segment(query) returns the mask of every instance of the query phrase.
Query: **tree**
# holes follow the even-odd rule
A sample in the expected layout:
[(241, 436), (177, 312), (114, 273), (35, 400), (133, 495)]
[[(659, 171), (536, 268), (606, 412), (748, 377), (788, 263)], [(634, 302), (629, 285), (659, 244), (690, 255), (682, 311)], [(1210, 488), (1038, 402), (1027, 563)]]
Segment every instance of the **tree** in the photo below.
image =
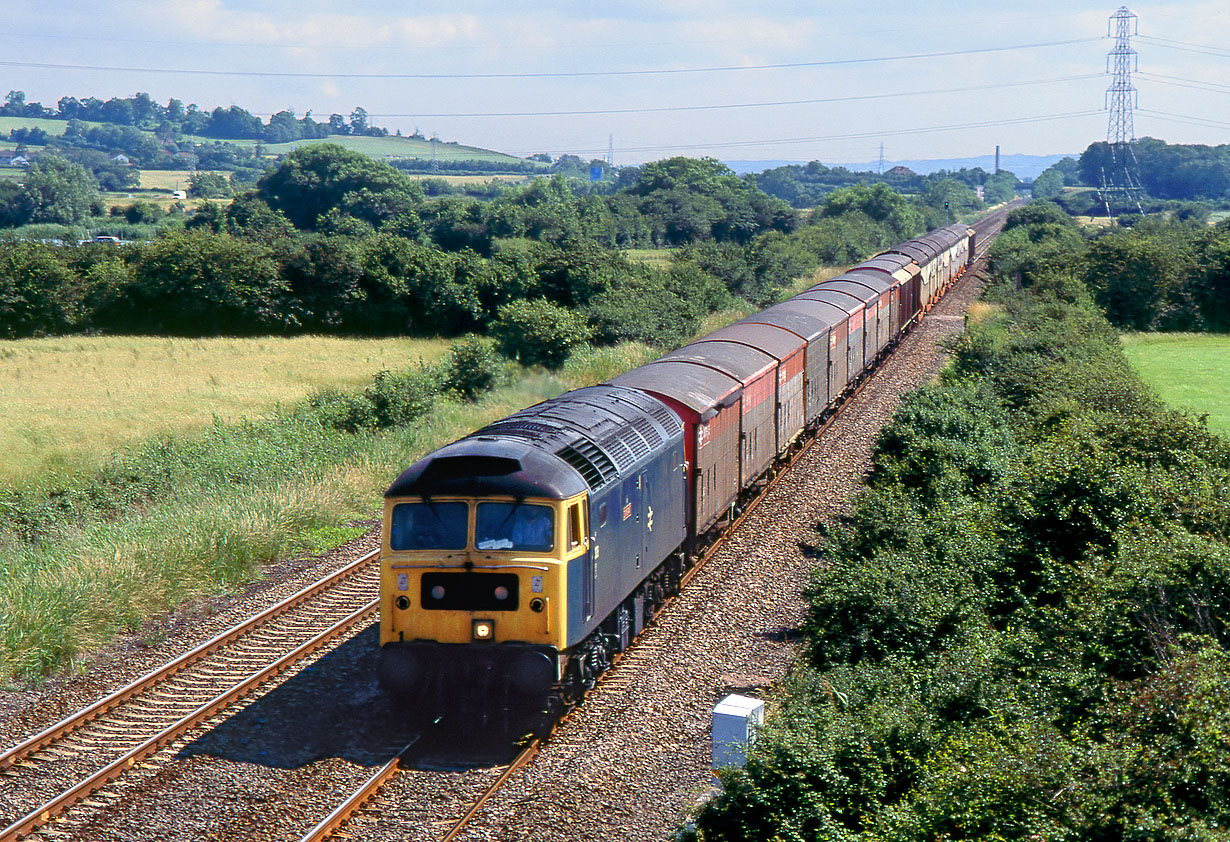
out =
[(1063, 176), (1058, 170), (1052, 167), (1045, 170), (1036, 177), (1033, 183), (1032, 193), (1033, 199), (1049, 199), (1058, 197), (1063, 191)]
[(81, 297), (80, 285), (74, 273), (60, 258), (56, 248), (40, 244), (20, 242), (0, 246), (0, 336), (8, 339), (59, 333), (75, 324)]
[(258, 182), (258, 193), (273, 209), (281, 211), (299, 229), (314, 229), (320, 225), (323, 217), (331, 211), (357, 218), (377, 227), (422, 205), (422, 190), (405, 175), (387, 164), (334, 144), (325, 143), (302, 147), (289, 154), (279, 167)]
[[(835, 190), (827, 197), (817, 213), (820, 218), (837, 217), (855, 211), (862, 212), (876, 222), (885, 223), (896, 237), (903, 239), (917, 235), (922, 227), (922, 219), (906, 198), (884, 183), (872, 185), (858, 185)], [(950, 180), (954, 190), (963, 189), (968, 192), (968, 188), (961, 187), (958, 182)]]
[(49, 222), (67, 224), (77, 223), (89, 215), (93, 205), (101, 200), (97, 181), (84, 167), (54, 156), (44, 155), (40, 160), (30, 166), (23, 183), (23, 192), (21, 200), (21, 216), (25, 222)]
[(137, 258), (129, 328), (193, 336), (227, 333), (263, 332), (284, 325), (284, 318), (279, 308), (281, 294), (285, 289), (277, 264), (267, 247), (223, 234), (217, 235), (200, 229), (172, 233), (141, 246)]

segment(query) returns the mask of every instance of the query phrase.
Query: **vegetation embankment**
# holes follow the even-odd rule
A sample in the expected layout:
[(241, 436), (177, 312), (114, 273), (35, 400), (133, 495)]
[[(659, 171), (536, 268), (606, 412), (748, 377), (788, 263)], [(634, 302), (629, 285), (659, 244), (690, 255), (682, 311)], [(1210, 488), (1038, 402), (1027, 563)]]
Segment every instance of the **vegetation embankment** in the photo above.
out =
[(724, 792), (698, 813), (695, 832), (704, 840), (1143, 839), (1222, 839), (1230, 822), (1230, 748), (1224, 724), (1230, 694), (1230, 445), (1192, 417), (1167, 408), (1132, 373), (1115, 332), (1080, 279), (1080, 264), (1048, 260), (1072, 233), (1063, 221), (1040, 219), (1036, 209), (1014, 213), (1012, 228), (991, 250), (999, 277), (939, 381), (909, 396), (878, 442), (873, 472), (851, 515), (817, 537), (817, 573), (806, 623), (806, 659), (745, 770), (724, 774)]
[(1209, 428), (1226, 437), (1230, 437), (1230, 335), (1222, 334), (1166, 333), (1129, 333), (1122, 337), (1127, 357), (1143, 380), (1157, 392), (1167, 404), (1197, 414), (1206, 415)]

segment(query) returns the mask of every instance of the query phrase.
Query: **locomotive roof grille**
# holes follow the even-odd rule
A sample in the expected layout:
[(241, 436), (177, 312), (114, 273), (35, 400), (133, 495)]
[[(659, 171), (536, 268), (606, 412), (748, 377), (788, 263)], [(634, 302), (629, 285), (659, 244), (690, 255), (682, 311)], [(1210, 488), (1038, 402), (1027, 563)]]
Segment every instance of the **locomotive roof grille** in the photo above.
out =
[(556, 454), (580, 473), (592, 491), (596, 491), (612, 480), (618, 474), (615, 465), (604, 451), (586, 440), (580, 439), (573, 444), (561, 448)]
[(645, 440), (650, 448), (655, 448), (661, 444), (664, 439), (658, 429), (646, 419), (642, 418), (637, 418), (632, 421), (632, 426)]

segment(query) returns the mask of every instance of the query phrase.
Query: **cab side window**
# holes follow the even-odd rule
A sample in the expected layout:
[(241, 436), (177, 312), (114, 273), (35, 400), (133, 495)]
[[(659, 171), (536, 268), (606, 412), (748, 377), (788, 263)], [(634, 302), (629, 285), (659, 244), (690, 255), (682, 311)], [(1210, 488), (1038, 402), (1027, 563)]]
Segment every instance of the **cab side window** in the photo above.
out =
[(583, 531), (581, 504), (574, 504), (569, 508), (568, 519), (568, 532), (569, 548), (574, 549), (581, 545), (582, 541)]

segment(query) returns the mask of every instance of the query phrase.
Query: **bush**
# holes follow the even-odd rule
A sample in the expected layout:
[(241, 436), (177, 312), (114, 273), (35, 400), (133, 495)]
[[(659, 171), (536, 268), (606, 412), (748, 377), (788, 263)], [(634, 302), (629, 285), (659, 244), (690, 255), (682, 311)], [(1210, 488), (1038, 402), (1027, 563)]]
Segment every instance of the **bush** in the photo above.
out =
[(505, 363), (495, 350), (493, 341), (484, 337), (469, 336), (453, 344), (442, 364), (441, 380), (445, 387), (451, 390), (464, 400), (475, 400), (482, 394), (503, 382)]
[(551, 369), (559, 368), (568, 358), (573, 350), (590, 338), (591, 331), (583, 316), (542, 299), (532, 301), (513, 302), (500, 307), (496, 321), (491, 326), (490, 330), (500, 352), (527, 365), (542, 365)]

